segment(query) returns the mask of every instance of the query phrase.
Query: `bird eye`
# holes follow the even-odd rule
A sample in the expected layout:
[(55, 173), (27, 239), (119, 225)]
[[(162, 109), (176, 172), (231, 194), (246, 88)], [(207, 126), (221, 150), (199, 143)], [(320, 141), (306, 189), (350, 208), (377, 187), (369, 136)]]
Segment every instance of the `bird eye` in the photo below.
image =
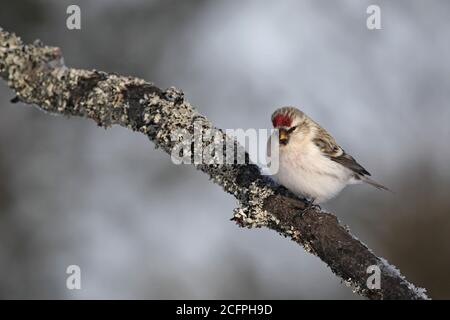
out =
[(290, 128), (286, 131), (289, 133), (290, 134), (295, 131), (298, 127), (299, 126), (294, 126)]

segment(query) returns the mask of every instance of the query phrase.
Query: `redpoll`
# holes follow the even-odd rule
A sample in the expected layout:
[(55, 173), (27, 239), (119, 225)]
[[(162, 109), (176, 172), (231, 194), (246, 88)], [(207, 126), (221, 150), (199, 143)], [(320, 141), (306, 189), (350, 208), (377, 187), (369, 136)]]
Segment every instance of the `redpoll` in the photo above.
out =
[(379, 189), (388, 190), (387, 188), (369, 178), (370, 173), (340, 147), (329, 133), (301, 111), (293, 107), (284, 107), (275, 111), (272, 115), (272, 121), (274, 128), (278, 130), (270, 137), (268, 145), (268, 155), (270, 156), (270, 139), (278, 139), (279, 143), (279, 164), (278, 171), (273, 175), (276, 181), (298, 195), (309, 199), (314, 203), (322, 203), (334, 197), (347, 185), (365, 182)]

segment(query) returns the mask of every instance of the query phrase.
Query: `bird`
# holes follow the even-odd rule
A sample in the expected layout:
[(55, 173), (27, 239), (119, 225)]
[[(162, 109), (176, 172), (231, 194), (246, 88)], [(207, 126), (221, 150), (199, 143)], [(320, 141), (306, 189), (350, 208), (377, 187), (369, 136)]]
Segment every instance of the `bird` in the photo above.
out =
[(268, 140), (267, 153), (268, 160), (272, 162), (271, 155), (272, 138), (278, 140), (278, 170), (271, 176), (275, 181), (288, 189), (296, 195), (308, 199), (311, 206), (321, 204), (335, 197), (348, 185), (366, 183), (378, 189), (390, 191), (387, 187), (380, 184), (370, 178), (371, 174), (340, 146), (336, 142), (334, 138), (322, 127), (299, 109), (290, 106), (280, 108), (274, 111), (271, 117), (274, 131)]

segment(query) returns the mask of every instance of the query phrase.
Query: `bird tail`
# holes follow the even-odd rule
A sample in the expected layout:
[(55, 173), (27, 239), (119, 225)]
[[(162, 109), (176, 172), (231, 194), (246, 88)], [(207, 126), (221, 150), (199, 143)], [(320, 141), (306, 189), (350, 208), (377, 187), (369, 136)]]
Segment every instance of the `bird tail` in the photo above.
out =
[(389, 191), (389, 192), (393, 193), (390, 189), (378, 183), (370, 178), (366, 176), (363, 176), (362, 179), (362, 181), (368, 184), (373, 186), (378, 189), (381, 190)]

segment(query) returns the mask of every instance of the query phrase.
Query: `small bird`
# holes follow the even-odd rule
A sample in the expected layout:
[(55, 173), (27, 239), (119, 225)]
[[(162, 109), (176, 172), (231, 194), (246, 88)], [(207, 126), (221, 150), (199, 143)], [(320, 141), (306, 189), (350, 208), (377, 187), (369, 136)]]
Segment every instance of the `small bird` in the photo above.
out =
[(370, 173), (340, 147), (329, 133), (299, 109), (292, 107), (283, 107), (276, 110), (271, 117), (273, 127), (278, 130), (273, 133), (268, 142), (267, 154), (270, 162), (271, 148), (271, 139), (279, 139), (279, 163), (278, 170), (273, 177), (278, 183), (284, 186), (297, 195), (305, 197), (310, 200), (311, 205), (325, 202), (338, 194), (345, 186), (352, 184), (367, 183), (379, 189), (390, 190), (370, 178)]

